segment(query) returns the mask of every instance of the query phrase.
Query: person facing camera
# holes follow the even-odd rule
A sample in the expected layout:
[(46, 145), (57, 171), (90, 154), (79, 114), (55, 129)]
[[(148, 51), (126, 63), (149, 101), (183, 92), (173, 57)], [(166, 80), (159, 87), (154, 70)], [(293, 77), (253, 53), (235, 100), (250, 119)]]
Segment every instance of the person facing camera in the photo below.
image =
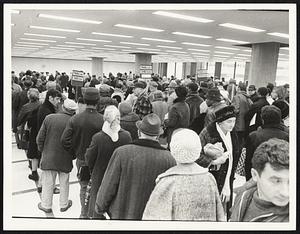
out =
[(225, 217), (216, 182), (214, 177), (209, 173), (207, 168), (204, 168), (195, 163), (199, 156), (202, 148), (198, 135), (193, 130), (182, 128), (175, 131), (172, 137), (170, 145), (171, 154), (175, 158), (177, 165), (169, 169), (165, 172), (159, 175), (156, 180), (156, 185), (147, 203), (143, 216), (143, 220), (187, 220), (210, 221), (225, 221)]

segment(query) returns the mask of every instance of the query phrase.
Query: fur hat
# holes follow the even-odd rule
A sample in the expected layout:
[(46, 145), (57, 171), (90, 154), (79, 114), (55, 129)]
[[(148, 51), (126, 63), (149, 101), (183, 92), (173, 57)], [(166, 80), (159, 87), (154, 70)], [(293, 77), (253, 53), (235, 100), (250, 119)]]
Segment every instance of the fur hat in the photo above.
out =
[(216, 111), (215, 113), (216, 117), (216, 122), (222, 122), (230, 118), (235, 117), (236, 117), (236, 115), (234, 106), (230, 105), (228, 106), (226, 106), (221, 109)]
[(128, 114), (132, 112), (132, 108), (130, 104), (126, 102), (123, 102), (119, 104), (118, 108), (120, 112), (121, 116), (127, 115)]
[(162, 134), (163, 133), (163, 129), (161, 127), (161, 121), (159, 117), (156, 114), (152, 113), (147, 115), (141, 120), (143, 121), (137, 121), (136, 124), (137, 128), (142, 132), (147, 135), (152, 136), (158, 136)]
[(172, 155), (175, 159), (178, 164), (194, 163), (192, 162), (194, 162), (199, 158), (202, 148), (199, 136), (192, 130), (183, 128), (182, 128), (175, 131), (172, 136), (170, 144), (170, 150)]
[(207, 99), (210, 100), (218, 102), (222, 100), (221, 98), (221, 94), (219, 89), (217, 88), (211, 88), (209, 89), (208, 90), (207, 95)]
[(145, 89), (147, 85), (146, 84), (145, 82), (139, 81), (135, 83), (134, 84), (134, 88), (140, 88)]
[(98, 89), (93, 87), (90, 87), (86, 88), (86, 89), (83, 96), (84, 100), (92, 101), (96, 101), (99, 100), (100, 97)]

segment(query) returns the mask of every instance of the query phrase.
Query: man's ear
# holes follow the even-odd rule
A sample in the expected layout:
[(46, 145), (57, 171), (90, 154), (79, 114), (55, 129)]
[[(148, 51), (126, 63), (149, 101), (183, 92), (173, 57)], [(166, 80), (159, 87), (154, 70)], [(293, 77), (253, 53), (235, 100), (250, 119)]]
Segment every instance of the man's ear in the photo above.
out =
[(257, 180), (259, 176), (259, 175), (256, 169), (252, 168), (251, 169), (251, 174), (254, 181), (257, 182)]

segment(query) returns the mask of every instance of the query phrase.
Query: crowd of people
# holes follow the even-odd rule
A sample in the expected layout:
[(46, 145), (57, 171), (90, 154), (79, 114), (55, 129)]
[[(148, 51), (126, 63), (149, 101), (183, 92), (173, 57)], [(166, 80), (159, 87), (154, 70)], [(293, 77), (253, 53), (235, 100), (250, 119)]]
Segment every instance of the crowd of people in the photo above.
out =
[[(53, 194), (60, 193), (60, 211), (65, 212), (73, 205), (69, 197), (69, 175), (73, 168), (73, 160), (76, 160), (77, 174), (80, 186), (79, 193), (81, 206), (80, 219), (178, 220), (224, 221), (289, 222), (289, 85), (277, 86), (270, 83), (265, 87), (256, 87), (243, 82), (236, 83), (234, 79), (227, 81), (212, 77), (200, 81), (190, 76), (180, 79), (152, 74), (151, 79), (142, 79), (131, 72), (99, 77), (87, 74), (82, 86), (78, 88), (72, 86), (72, 81), (66, 73), (46, 74), (28, 70), (17, 75), (12, 71), (12, 127), (18, 148), (25, 150), (31, 171), (28, 178), (38, 183), (41, 200), (37, 208), (47, 213), (52, 213)], [(241, 187), (233, 188), (233, 182), (236, 174), (246, 177), (246, 183)], [(59, 180), (59, 188), (55, 187), (56, 176)]]

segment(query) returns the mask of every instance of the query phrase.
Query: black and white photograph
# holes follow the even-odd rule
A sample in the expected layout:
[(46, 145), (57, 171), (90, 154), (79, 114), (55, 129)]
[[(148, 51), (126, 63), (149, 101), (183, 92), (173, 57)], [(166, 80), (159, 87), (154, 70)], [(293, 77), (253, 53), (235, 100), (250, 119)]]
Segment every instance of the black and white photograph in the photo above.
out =
[(275, 3), (271, 4), (99, 4), (40, 4), (3, 4), (3, 50), (4, 54), (3, 97), (3, 230), (10, 230), (179, 230), (296, 230), (296, 115), (297, 111), (296, 38), (296, 4)]

